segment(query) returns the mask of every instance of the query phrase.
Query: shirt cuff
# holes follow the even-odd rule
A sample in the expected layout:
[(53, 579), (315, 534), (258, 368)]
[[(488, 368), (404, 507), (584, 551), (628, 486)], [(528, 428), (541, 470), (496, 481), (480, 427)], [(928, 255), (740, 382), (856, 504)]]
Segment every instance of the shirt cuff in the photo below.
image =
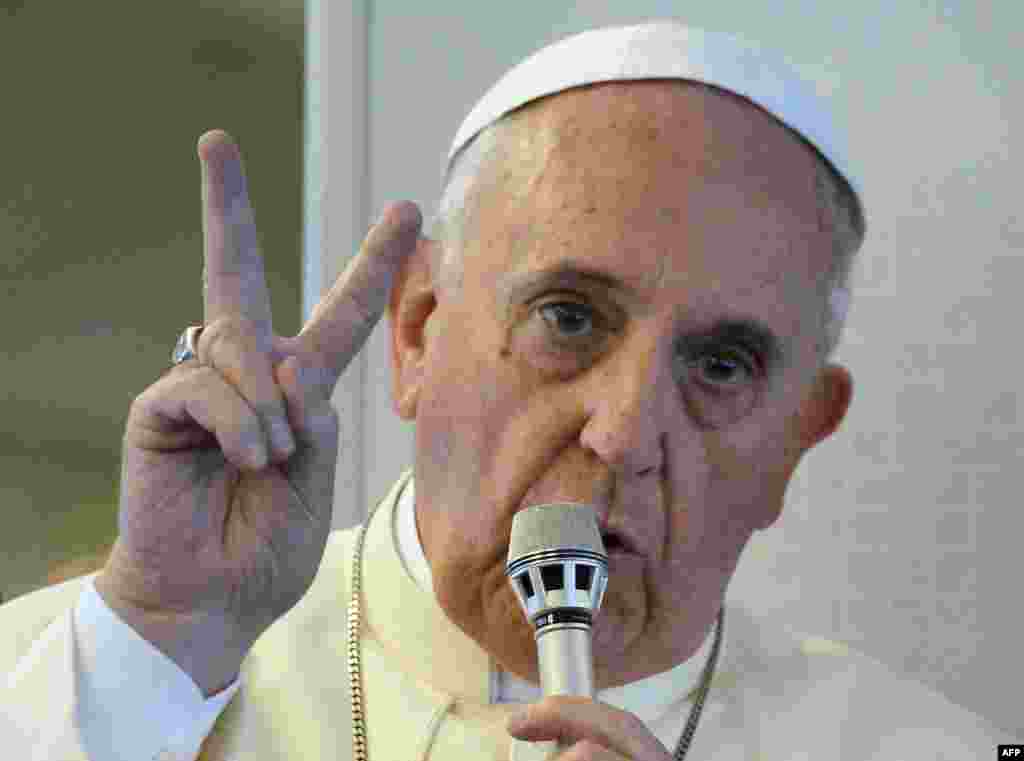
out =
[(194, 758), (217, 718), (241, 686), (240, 672), (227, 688), (206, 699), (201, 690), (186, 672), (116, 615), (97, 592), (92, 577), (86, 583), (75, 607), (73, 621), (77, 666), (76, 670), (83, 734), (91, 735), (96, 747), (116, 748), (119, 758), (150, 758), (162, 751)]

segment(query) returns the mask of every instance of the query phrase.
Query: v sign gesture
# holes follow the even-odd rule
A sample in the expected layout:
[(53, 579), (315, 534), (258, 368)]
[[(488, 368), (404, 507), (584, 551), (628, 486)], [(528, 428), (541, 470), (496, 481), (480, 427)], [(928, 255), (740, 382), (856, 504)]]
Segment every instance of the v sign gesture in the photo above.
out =
[(117, 540), (94, 585), (118, 615), (189, 674), (207, 697), (229, 685), (254, 641), (307, 593), (321, 561), (329, 533), (340, 423), (329, 399), (339, 378), (364, 343), (386, 307), (394, 274), (416, 247), (423, 218), (414, 203), (393, 204), (367, 236), (357, 254), (296, 337), (277, 337), (273, 330), (270, 299), (240, 152), (226, 132), (214, 130), (199, 138), (198, 152), (202, 167), (204, 250), (204, 327), (197, 345), (198, 358), (177, 364), (132, 401), (124, 436)]

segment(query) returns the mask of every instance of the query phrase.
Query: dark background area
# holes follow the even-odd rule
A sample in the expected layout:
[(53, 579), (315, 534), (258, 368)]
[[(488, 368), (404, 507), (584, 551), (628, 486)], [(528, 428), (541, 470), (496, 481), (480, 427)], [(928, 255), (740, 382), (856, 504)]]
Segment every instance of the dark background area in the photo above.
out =
[(3, 286), (0, 314), (3, 344), (0, 407), (0, 501), (5, 519), (0, 544), (0, 595), (4, 600), (100, 568), (115, 537), (122, 435), (131, 400), (170, 368), (170, 353), (182, 328), (202, 322), (202, 245), (200, 170), (195, 144), (203, 131), (224, 128), (241, 144), (260, 236), (278, 334), (294, 335), (301, 323), (302, 196), (304, 16), (302, 0), (193, 2), (153, 0), (94, 3), (0, 0), (0, 61), (5, 76), (0, 169), (0, 264)]

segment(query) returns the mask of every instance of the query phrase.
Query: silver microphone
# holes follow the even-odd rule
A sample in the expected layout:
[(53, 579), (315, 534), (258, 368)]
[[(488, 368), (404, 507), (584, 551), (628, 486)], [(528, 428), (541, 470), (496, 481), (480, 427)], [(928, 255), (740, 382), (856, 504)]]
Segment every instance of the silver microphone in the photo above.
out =
[(518, 512), (513, 517), (506, 573), (527, 620), (534, 626), (541, 688), (544, 695), (566, 695), (594, 697), (592, 649), (592, 617), (599, 611), (608, 582), (608, 558), (600, 533), (595, 509), (590, 505), (578, 503), (548, 503), (529, 507)]

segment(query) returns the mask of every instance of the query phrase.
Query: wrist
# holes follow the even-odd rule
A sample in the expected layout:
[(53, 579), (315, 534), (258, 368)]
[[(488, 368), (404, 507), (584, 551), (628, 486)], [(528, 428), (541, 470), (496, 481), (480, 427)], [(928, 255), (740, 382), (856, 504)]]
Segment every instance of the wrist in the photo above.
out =
[(155, 610), (144, 610), (120, 598), (100, 572), (94, 579), (95, 589), (112, 611), (125, 623), (189, 676), (206, 699), (224, 690), (235, 680), (245, 657), (256, 638), (240, 635), (234, 628), (215, 617), (189, 613), (171, 613)]

